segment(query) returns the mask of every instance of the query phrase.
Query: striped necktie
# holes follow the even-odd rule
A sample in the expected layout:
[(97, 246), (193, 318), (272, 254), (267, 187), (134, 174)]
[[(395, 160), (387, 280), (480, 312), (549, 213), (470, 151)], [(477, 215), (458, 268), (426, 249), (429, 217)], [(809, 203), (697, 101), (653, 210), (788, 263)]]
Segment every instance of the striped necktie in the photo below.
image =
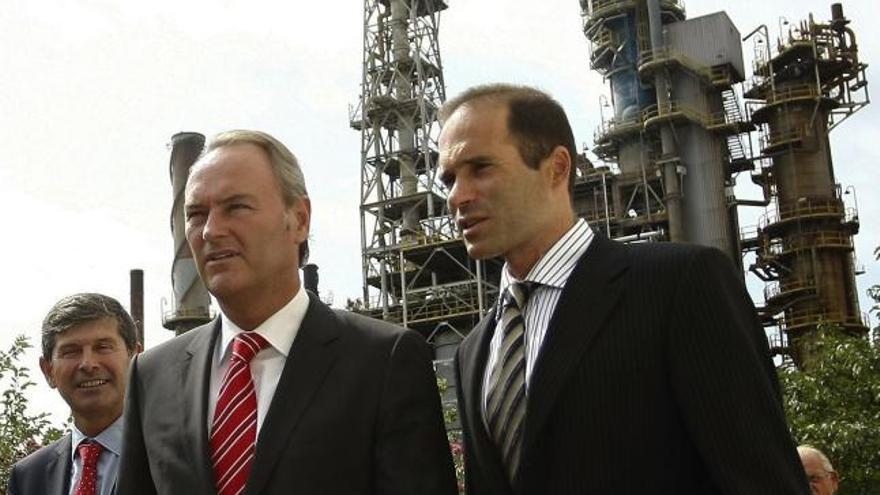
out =
[(104, 448), (100, 443), (87, 441), (80, 444), (77, 448), (82, 464), (82, 470), (80, 478), (74, 490), (74, 495), (94, 495), (98, 493), (97, 482), (97, 477), (98, 473), (97, 466), (99, 458)]
[(498, 448), (510, 481), (513, 482), (519, 462), (520, 438), (524, 422), (526, 409), (524, 322), (521, 310), (525, 304), (529, 290), (527, 283), (516, 282), (509, 285), (498, 326), (503, 331), (503, 337), (496, 362), (489, 379), (486, 411), (490, 435)]
[(257, 400), (249, 365), (254, 356), (262, 349), (270, 345), (263, 337), (253, 332), (240, 332), (234, 339), (229, 366), (222, 381), (211, 429), (210, 447), (216, 486), (219, 495), (235, 495), (242, 493), (250, 473), (256, 445)]

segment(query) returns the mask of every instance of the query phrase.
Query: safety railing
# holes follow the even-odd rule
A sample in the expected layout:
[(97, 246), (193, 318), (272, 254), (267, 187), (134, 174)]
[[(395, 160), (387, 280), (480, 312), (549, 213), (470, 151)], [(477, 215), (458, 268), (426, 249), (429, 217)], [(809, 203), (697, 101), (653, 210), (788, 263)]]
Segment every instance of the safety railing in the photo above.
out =
[(844, 214), (844, 208), (841, 202), (835, 199), (829, 199), (827, 200), (806, 200), (780, 205), (770, 209), (763, 215), (759, 219), (758, 227), (763, 229), (770, 225), (788, 220), (800, 218), (837, 217), (843, 218)]

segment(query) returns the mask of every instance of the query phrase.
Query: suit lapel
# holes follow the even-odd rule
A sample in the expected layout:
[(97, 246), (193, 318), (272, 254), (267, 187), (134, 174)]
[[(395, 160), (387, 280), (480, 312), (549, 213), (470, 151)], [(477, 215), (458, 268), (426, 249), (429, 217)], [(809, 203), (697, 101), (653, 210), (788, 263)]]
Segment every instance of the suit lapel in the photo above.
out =
[(198, 471), (197, 476), (207, 490), (214, 490), (213, 472), (211, 468), (208, 438), (208, 398), (212, 359), (217, 339), (220, 333), (220, 320), (218, 316), (213, 322), (190, 331), (197, 332), (192, 341), (187, 347), (185, 356), (181, 364), (181, 387), (184, 412), (181, 422), (182, 434), (178, 437), (184, 440), (191, 459), (191, 466)]
[(262, 492), (283, 451), (288, 444), (289, 438), (303, 417), (314, 395), (320, 387), (336, 358), (333, 343), (341, 334), (337, 318), (330, 309), (323, 305), (314, 294), (309, 293), (310, 304), (290, 351), (269, 409), (260, 431), (250, 477), (247, 484), (246, 493), (255, 494)]
[(71, 442), (71, 436), (68, 432), (56, 445), (54, 449), (55, 456), (46, 464), (46, 483), (47, 493), (67, 493), (69, 490), (69, 481), (72, 465), (71, 451), (72, 447)]
[(495, 329), (496, 309), (488, 313), (470, 333), (461, 345), (459, 358), (462, 378), (462, 396), (466, 400), (458, 407), (463, 407), (471, 435), (469, 448), (474, 450), (467, 455), (479, 460), (480, 477), (485, 478), (493, 487), (507, 487), (509, 484), (495, 445), (488, 433), (482, 409), (484, 376), (489, 348)]
[(529, 450), (538, 438), (568, 376), (585, 353), (594, 337), (601, 329), (621, 295), (623, 284), (623, 275), (627, 267), (626, 256), (627, 248), (614, 243), (598, 233), (570, 276), (553, 315), (529, 383), (527, 411), (522, 453), (524, 457), (529, 454)]

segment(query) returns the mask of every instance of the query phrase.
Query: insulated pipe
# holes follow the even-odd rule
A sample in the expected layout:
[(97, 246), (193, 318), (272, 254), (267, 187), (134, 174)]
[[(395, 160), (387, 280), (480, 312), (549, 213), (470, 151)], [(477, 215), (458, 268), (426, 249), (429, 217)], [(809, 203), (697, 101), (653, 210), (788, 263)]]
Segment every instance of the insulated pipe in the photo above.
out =
[[(664, 199), (668, 218), (670, 240), (674, 242), (680, 242), (685, 240), (683, 225), (681, 183), (679, 179), (677, 152), (674, 135), (670, 126), (663, 124), (660, 129), (663, 177), (666, 194)], [(647, 4), (650, 38), (654, 59), (658, 60), (662, 57), (665, 44), (663, 39), (662, 22), (659, 0), (647, 0)], [(669, 90), (669, 81), (666, 73), (659, 69), (655, 74), (655, 84), (658, 115), (662, 114), (670, 109)]]

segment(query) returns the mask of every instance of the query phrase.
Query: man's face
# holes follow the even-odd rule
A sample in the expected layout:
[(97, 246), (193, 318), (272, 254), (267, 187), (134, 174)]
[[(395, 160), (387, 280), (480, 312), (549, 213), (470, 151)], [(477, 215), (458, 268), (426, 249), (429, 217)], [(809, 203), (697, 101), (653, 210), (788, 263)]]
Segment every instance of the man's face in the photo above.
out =
[(439, 139), (440, 150), (439, 163), (442, 182), (449, 188), (448, 205), (462, 233), (469, 255), (477, 260), (501, 256), (508, 260), (525, 257), (537, 259), (547, 229), (546, 204), (552, 194), (559, 194), (552, 189), (548, 162), (543, 160), (539, 169), (530, 168), (523, 160), (507, 128), (508, 109), (505, 104), (479, 101), (464, 104), (455, 111), (446, 122)]
[(819, 457), (812, 453), (808, 452), (801, 455), (801, 460), (805, 470), (807, 477), (810, 482), (811, 491), (813, 495), (832, 495), (836, 493), (838, 488), (838, 477), (836, 472), (832, 471), (830, 472), (826, 471)]
[(266, 153), (255, 144), (238, 144), (214, 149), (199, 161), (187, 184), (185, 201), (186, 235), (202, 279), (212, 294), (222, 303), (264, 302), (279, 297), (291, 297), (298, 288), (298, 246), (307, 239), (310, 214), (308, 199), (303, 197), (291, 208), (285, 207), (279, 186)]
[(102, 425), (106, 427), (122, 414), (128, 370), (131, 356), (118, 329), (116, 318), (106, 317), (79, 324), (57, 335), (50, 361), (40, 357), (40, 367), (51, 388), (57, 388), (60, 394), (70, 407), (76, 424), (81, 429), (86, 425)]

